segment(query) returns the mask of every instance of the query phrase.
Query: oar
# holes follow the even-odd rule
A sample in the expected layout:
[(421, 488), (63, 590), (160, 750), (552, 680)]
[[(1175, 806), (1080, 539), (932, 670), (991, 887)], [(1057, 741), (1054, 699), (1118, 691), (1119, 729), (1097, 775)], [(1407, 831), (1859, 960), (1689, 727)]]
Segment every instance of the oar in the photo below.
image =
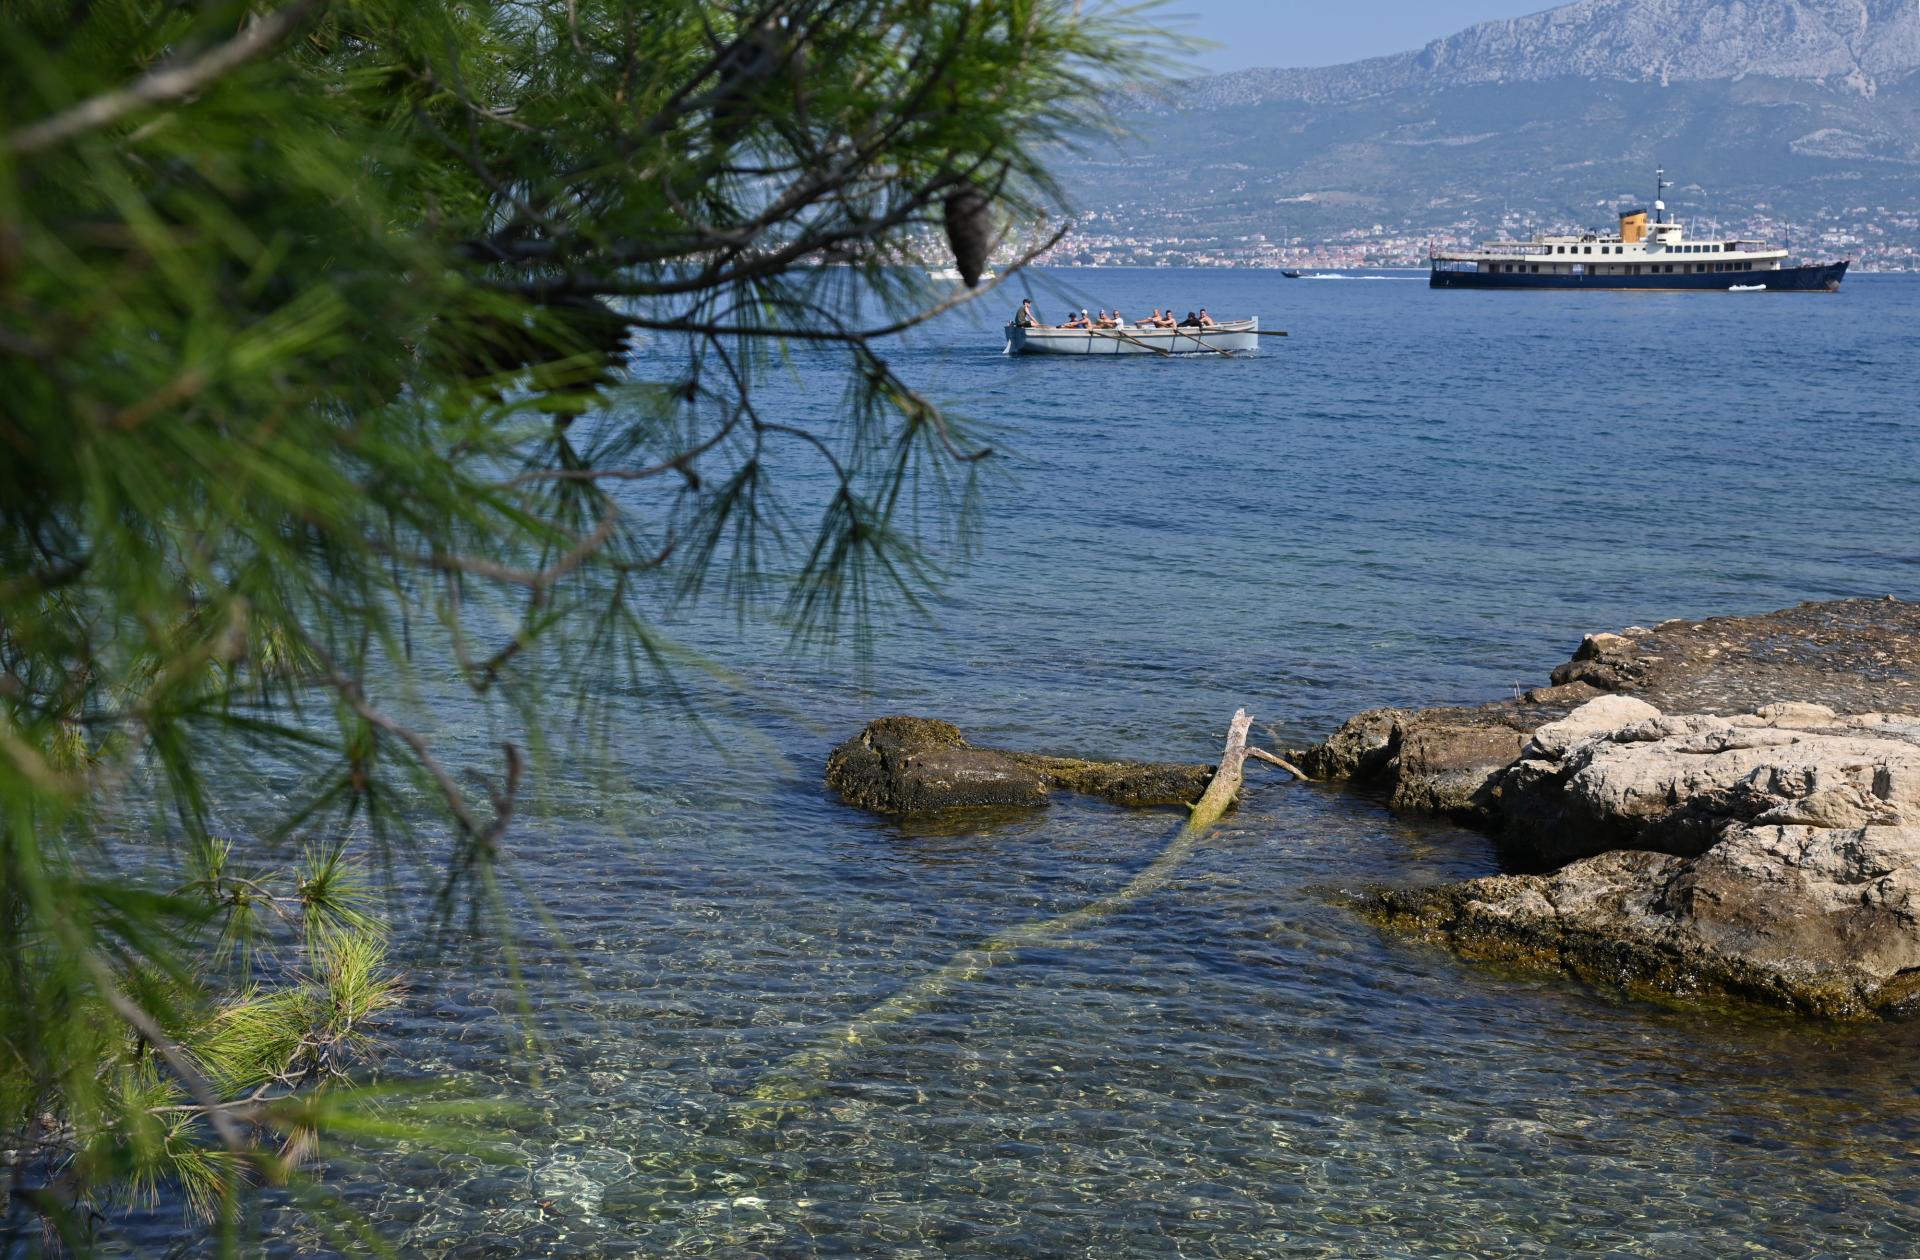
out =
[(1206, 344), (1203, 339), (1205, 331), (1193, 333), (1185, 332), (1184, 329), (1176, 335), (1194, 340), (1201, 349), (1227, 357), (1234, 357), (1232, 352), (1224, 348), (1212, 347)]
[(1171, 351), (1147, 343), (1118, 330), (1107, 330), (1090, 328), (1085, 331), (1104, 336), (1114, 336), (1165, 357), (1170, 355)]

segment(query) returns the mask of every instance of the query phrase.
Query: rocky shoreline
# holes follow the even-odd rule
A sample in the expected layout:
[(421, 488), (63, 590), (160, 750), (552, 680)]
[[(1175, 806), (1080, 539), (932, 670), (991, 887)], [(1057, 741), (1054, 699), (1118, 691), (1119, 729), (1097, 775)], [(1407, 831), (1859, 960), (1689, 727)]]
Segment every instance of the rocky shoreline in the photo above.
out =
[(1636, 994), (1751, 1002), (1841, 1020), (1913, 1014), (1920, 1004), (1920, 604), (1857, 600), (1811, 604), (1760, 616), (1672, 622), (1589, 637), (1543, 689), (1477, 708), (1369, 711), (1350, 720), (1326, 742), (1296, 755), (1313, 774), (1383, 787), (1396, 808), (1440, 811), (1499, 836), (1509, 864), (1530, 872), (1415, 890), (1375, 890), (1357, 899), (1360, 910), (1384, 926), (1443, 944), (1468, 957), (1569, 975)]
[[(1682, 620), (1590, 636), (1544, 687), (1482, 706), (1365, 711), (1320, 744), (1290, 754), (1311, 777), (1382, 791), (1393, 810), (1441, 813), (1496, 835), (1514, 873), (1422, 889), (1376, 889), (1355, 897), (1356, 909), (1384, 927), (1442, 944), (1470, 958), (1560, 973), (1641, 996), (1750, 1003), (1836, 1020), (1904, 1016), (1920, 1011), (1920, 605), (1888, 599), (1813, 603), (1759, 616)], [(1087, 791), (1130, 805), (1193, 799), (1210, 767), (1101, 763), (971, 748), (953, 727), (920, 719), (882, 719), (835, 752), (827, 780), (851, 803), (892, 813), (975, 804), (1042, 804), (1051, 788)]]

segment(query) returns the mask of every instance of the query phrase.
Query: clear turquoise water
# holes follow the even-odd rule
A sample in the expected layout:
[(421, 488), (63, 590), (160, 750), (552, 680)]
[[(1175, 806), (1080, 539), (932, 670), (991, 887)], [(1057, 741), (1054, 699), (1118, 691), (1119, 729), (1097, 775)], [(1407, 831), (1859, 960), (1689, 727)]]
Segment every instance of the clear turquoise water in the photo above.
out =
[[(767, 1069), (994, 930), (1076, 906), (1119, 887), (1174, 835), (1179, 817), (1064, 800), (1040, 814), (913, 830), (842, 807), (817, 786), (826, 752), (871, 716), (903, 711), (952, 718), (981, 743), (1205, 761), (1240, 704), (1282, 743), (1322, 736), (1343, 716), (1376, 704), (1476, 701), (1539, 682), (1586, 631), (1846, 595), (1915, 594), (1920, 482), (1920, 279), (1853, 277), (1839, 296), (1434, 293), (1407, 279), (1288, 281), (1275, 274), (1121, 271), (1042, 276), (1042, 307), (1198, 305), (1292, 331), (1250, 360), (1011, 360), (999, 356), (1001, 310), (953, 317), (895, 357), (907, 376), (993, 426), (998, 458), (971, 560), (957, 561), (930, 616), (883, 616), (864, 650), (790, 655), (779, 633), (683, 616), (676, 629), (735, 675), (730, 686), (695, 684), (720, 746), (679, 738), (663, 698), (623, 694), (614, 786), (575, 793), (515, 832), (514, 868), (553, 919), (524, 959), (545, 1045), (532, 1070), (510, 1050), (516, 997), (493, 952), (439, 954), (419, 971), (387, 1068), (398, 1076), (461, 1072), (532, 1108), (513, 1133), (519, 1168), (422, 1153), (339, 1182), (360, 1208), (417, 1254), (753, 1256), (1898, 1256), (1920, 1252), (1920, 1029), (1828, 1027), (1628, 1003), (1563, 982), (1497, 974), (1382, 935), (1342, 908), (1339, 892), (1373, 883), (1457, 879), (1497, 869), (1484, 839), (1330, 790), (1266, 778), (1169, 885), (1051, 946), (1022, 954), (837, 1058), (821, 1095), (769, 1120), (746, 1096)], [(763, 394), (763, 411), (828, 416), (838, 396), (803, 355)]]

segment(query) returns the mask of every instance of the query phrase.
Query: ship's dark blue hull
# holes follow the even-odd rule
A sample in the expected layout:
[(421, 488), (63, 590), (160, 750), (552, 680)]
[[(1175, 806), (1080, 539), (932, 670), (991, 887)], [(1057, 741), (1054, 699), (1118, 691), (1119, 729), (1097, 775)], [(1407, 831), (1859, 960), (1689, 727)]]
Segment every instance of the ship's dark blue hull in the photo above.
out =
[(1765, 286), (1766, 292), (1804, 292), (1837, 291), (1850, 262), (1788, 267), (1773, 271), (1740, 271), (1692, 274), (1595, 275), (1543, 274), (1434, 269), (1430, 272), (1430, 287), (1473, 289), (1621, 290), (1727, 290), (1737, 287)]

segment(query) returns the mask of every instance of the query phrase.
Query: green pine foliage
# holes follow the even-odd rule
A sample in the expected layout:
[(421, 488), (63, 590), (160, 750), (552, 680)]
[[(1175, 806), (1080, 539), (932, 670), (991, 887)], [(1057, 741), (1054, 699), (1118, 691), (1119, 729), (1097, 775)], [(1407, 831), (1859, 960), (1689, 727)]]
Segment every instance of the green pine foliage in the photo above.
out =
[[(88, 1246), (94, 1207), (174, 1196), (231, 1227), (252, 1184), (286, 1182), (328, 1132), (377, 1143), (407, 1132), (363, 1086), (382, 1013), (404, 998), (369, 877), (396, 836), (445, 868), (448, 893), (484, 885), (534, 758), (510, 741), (492, 766), (453, 765), (407, 717), (430, 671), (505, 709), (535, 754), (559, 697), (590, 673), (651, 672), (664, 658), (653, 619), (676, 600), (718, 599), (818, 636), (879, 598), (915, 597), (935, 576), (923, 549), (953, 529), (981, 449), (965, 426), (893, 373), (882, 347), (941, 301), (918, 267), (937, 245), (972, 267), (994, 241), (1042, 245), (1060, 208), (1046, 159), (1101, 127), (1101, 96), (1119, 76), (1138, 78), (1156, 39), (1124, 5), (1032, 0), (0, 0), (0, 1151), (0, 1250)], [(762, 411), (753, 384), (784, 344), (841, 354), (850, 386), (843, 416), (821, 426)], [(297, 769), (302, 784), (270, 818), (232, 764)], [(781, 493), (784, 471), (804, 462), (829, 474), (818, 501)]]

